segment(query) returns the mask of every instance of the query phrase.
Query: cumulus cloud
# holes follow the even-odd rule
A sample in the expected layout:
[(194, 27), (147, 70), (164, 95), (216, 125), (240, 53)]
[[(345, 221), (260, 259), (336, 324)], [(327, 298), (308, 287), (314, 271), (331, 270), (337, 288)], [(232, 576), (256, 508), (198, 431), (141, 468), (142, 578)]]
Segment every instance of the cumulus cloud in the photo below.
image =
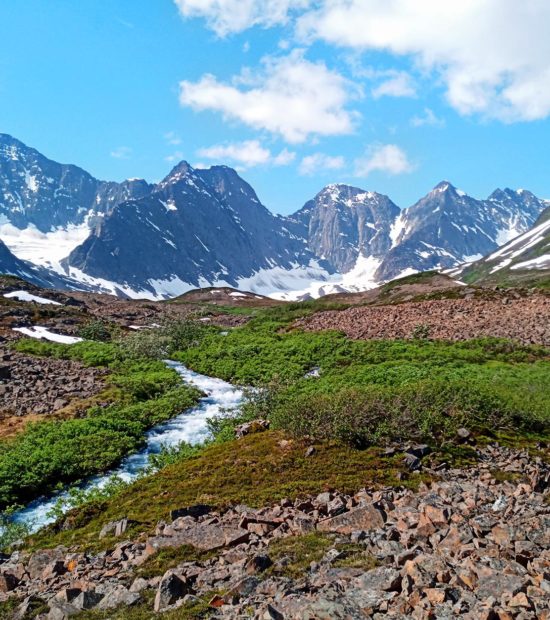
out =
[(435, 113), (429, 108), (424, 108), (423, 115), (414, 116), (411, 120), (411, 125), (414, 127), (430, 126), (437, 127), (443, 127), (445, 123), (444, 119), (437, 117)]
[(404, 71), (386, 71), (381, 73), (385, 78), (371, 91), (373, 98), (379, 98), (384, 96), (401, 97), (416, 97), (416, 88), (413, 80), (410, 74)]
[(313, 136), (332, 136), (352, 133), (356, 114), (348, 110), (346, 106), (357, 91), (342, 75), (329, 69), (323, 62), (312, 62), (304, 58), (302, 50), (294, 50), (291, 54), (281, 57), (267, 57), (263, 59), (263, 70), (258, 73), (245, 70), (229, 83), (220, 81), (214, 75), (206, 74), (198, 82), (180, 81), (180, 104), (198, 111), (207, 110), (219, 112), (227, 119), (237, 120), (255, 129), (264, 130), (281, 136), (290, 143), (300, 143)]
[(120, 146), (110, 151), (110, 156), (117, 159), (129, 159), (132, 154), (132, 149), (127, 146)]
[(526, 121), (544, 118), (550, 114), (550, 38), (547, 33), (550, 20), (550, 3), (546, 0), (464, 0), (452, 2), (437, 0), (323, 0), (317, 9), (305, 12), (299, 19), (297, 28), (301, 36), (308, 40), (321, 39), (328, 43), (359, 50), (374, 50), (412, 57), (421, 70), (434, 71), (446, 86), (446, 96), (451, 105), (462, 114), (478, 114), (507, 121)]
[(222, 37), (232, 33), (240, 32), (253, 26), (269, 27), (286, 23), (288, 21), (290, 12), (297, 9), (305, 9), (311, 4), (311, 0), (174, 0), (181, 14), (185, 18), (197, 17), (205, 18), (209, 27)]
[(215, 145), (205, 148), (200, 149), (197, 153), (200, 157), (221, 162), (231, 161), (240, 164), (241, 168), (248, 168), (260, 165), (272, 164), (273, 165), (287, 165), (292, 162), (296, 154), (285, 149), (275, 156), (257, 140), (250, 140), (241, 142)]
[(332, 156), (319, 152), (306, 156), (300, 161), (299, 172), (302, 175), (312, 175), (321, 171), (342, 169), (345, 165), (345, 159), (341, 156)]
[(377, 145), (370, 148), (365, 156), (355, 160), (355, 176), (360, 177), (365, 177), (374, 171), (383, 172), (392, 175), (397, 175), (411, 172), (414, 168), (407, 155), (401, 148), (393, 144), (387, 144), (385, 145)]

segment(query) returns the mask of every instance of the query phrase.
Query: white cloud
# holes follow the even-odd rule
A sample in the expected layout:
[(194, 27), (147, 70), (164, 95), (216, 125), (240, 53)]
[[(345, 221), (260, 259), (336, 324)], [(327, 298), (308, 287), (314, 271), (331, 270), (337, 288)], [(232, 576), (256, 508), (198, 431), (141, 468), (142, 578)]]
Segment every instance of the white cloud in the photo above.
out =
[(283, 166), (288, 165), (294, 161), (296, 157), (296, 152), (290, 151), (285, 147), (279, 154), (274, 157), (273, 161), (274, 165), (279, 166)]
[(117, 159), (129, 159), (132, 154), (132, 148), (125, 146), (120, 146), (110, 151), (110, 156)]
[(173, 131), (169, 131), (164, 134), (164, 138), (166, 142), (170, 145), (180, 145), (182, 141), (179, 135), (178, 135)]
[(438, 127), (443, 127), (445, 123), (444, 119), (437, 117), (435, 113), (429, 108), (424, 108), (424, 112), (422, 116), (414, 116), (410, 121), (412, 126), (415, 127), (429, 126)]
[(285, 149), (275, 156), (257, 140), (251, 140), (242, 142), (215, 145), (201, 149), (197, 152), (198, 156), (223, 163), (229, 161), (239, 163), (243, 168), (248, 168), (259, 165), (273, 164), (274, 165), (288, 165), (295, 157), (295, 153), (289, 151)]
[(164, 158), (168, 163), (180, 162), (183, 158), (183, 152), (179, 151), (175, 151), (175, 152), (169, 155)]
[(461, 114), (477, 114), (506, 121), (526, 121), (544, 118), (550, 114), (550, 39), (548, 28), (550, 21), (550, 2), (546, 0), (458, 0), (453, 1), (431, 0), (324, 0), (318, 4), (319, 9), (306, 12), (298, 21), (298, 33), (307, 40), (321, 39), (329, 43), (358, 50), (374, 50), (412, 57), (419, 69), (434, 72), (446, 87), (446, 96), (451, 105)]
[(404, 71), (387, 71), (382, 73), (386, 75), (386, 78), (371, 91), (374, 98), (379, 98), (384, 96), (401, 97), (416, 97), (416, 88), (411, 75)]
[(214, 75), (206, 74), (198, 82), (180, 81), (180, 103), (196, 110), (209, 110), (222, 113), (226, 119), (237, 120), (251, 127), (280, 135), (290, 143), (304, 142), (307, 138), (315, 136), (330, 136), (348, 134), (352, 132), (357, 114), (346, 109), (347, 104), (357, 91), (342, 75), (328, 69), (324, 62), (312, 62), (305, 59), (301, 50), (295, 50), (285, 57), (267, 57), (263, 59), (263, 71), (257, 75), (246, 69), (229, 83), (220, 82)]
[(364, 177), (375, 171), (382, 172), (392, 175), (404, 174), (412, 171), (414, 167), (408, 158), (407, 154), (399, 147), (393, 144), (387, 144), (385, 145), (377, 145), (370, 148), (365, 156), (355, 160), (355, 176)]
[(310, 5), (311, 0), (174, 0), (183, 18), (200, 17), (205, 18), (209, 27), (220, 36), (225, 36), (232, 33), (240, 32), (253, 26), (269, 27), (286, 23), (292, 10), (305, 8)]
[(300, 161), (299, 171), (301, 175), (312, 175), (320, 171), (342, 169), (345, 165), (345, 159), (341, 156), (332, 156), (322, 153), (315, 153), (305, 157)]

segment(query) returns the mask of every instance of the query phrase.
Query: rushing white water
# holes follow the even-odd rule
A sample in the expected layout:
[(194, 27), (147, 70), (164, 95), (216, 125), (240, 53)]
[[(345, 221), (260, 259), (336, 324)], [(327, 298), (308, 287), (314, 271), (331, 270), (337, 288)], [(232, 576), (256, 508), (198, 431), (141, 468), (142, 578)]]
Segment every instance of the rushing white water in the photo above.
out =
[[(131, 481), (147, 466), (150, 454), (160, 453), (163, 446), (174, 446), (184, 442), (196, 444), (208, 437), (207, 419), (219, 415), (223, 415), (224, 411), (233, 409), (241, 403), (243, 398), (243, 391), (224, 381), (196, 373), (177, 362), (167, 361), (167, 364), (178, 372), (186, 383), (193, 385), (206, 394), (197, 405), (172, 419), (151, 429), (146, 435), (146, 445), (141, 451), (127, 457), (118, 468), (103, 475), (92, 478), (83, 485), (83, 489), (100, 488), (106, 484), (111, 477), (115, 475), (126, 481)], [(67, 490), (49, 497), (37, 499), (26, 507), (13, 515), (13, 521), (27, 524), (33, 532), (55, 520), (47, 515), (60, 499), (67, 497)]]

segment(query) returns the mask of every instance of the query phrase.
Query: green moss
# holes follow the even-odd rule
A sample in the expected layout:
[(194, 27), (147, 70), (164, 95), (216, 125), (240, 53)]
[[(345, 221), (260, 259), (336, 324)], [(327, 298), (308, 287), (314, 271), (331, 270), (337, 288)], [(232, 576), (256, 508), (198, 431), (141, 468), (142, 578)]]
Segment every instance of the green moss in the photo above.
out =
[(362, 545), (355, 543), (344, 543), (336, 545), (336, 549), (342, 554), (332, 563), (335, 568), (354, 568), (366, 571), (371, 570), (377, 567), (379, 563), (375, 557), (366, 551)]
[(213, 594), (202, 597), (196, 602), (185, 604), (176, 609), (157, 614), (153, 613), (153, 604), (154, 592), (147, 592), (142, 595), (145, 600), (141, 603), (130, 607), (122, 606), (114, 610), (101, 611), (97, 610), (84, 611), (74, 616), (74, 620), (151, 620), (158, 617), (164, 620), (188, 620), (204, 618), (208, 618), (213, 611), (207, 602), (212, 598)]
[[(33, 535), (29, 542), (36, 548), (49, 547), (61, 544), (87, 550), (99, 550), (106, 544), (98, 539), (99, 531), (106, 522), (126, 517), (138, 523), (137, 529), (142, 532), (153, 530), (157, 522), (167, 518), (171, 510), (198, 503), (204, 503), (220, 507), (241, 503), (254, 507), (259, 507), (287, 497), (296, 498), (334, 489), (351, 493), (365, 486), (403, 485), (398, 475), (407, 478), (400, 456), (385, 457), (380, 449), (357, 450), (334, 442), (317, 445), (313, 456), (305, 457), (307, 444), (297, 440), (289, 440), (280, 432), (270, 431), (247, 436), (242, 439), (208, 447), (198, 456), (176, 463), (136, 482), (111, 499), (107, 499), (97, 510), (89, 511), (85, 518), (78, 518), (79, 508), (72, 517), (78, 526), (73, 530), (56, 532), (54, 526)], [(410, 483), (415, 486), (422, 480), (422, 476), (411, 476)]]
[(333, 535), (316, 532), (312, 532), (304, 535), (275, 539), (269, 544), (266, 552), (274, 564), (266, 571), (266, 576), (275, 575), (296, 579), (303, 577), (312, 563), (321, 561), (330, 549), (335, 549), (339, 554), (331, 565), (336, 568), (358, 568), (366, 571), (375, 568), (378, 564), (376, 558), (366, 552), (364, 547), (360, 544), (335, 542)]
[(493, 469), (489, 471), (493, 477), (496, 481), (501, 483), (504, 482), (513, 482), (517, 481), (521, 479), (521, 474), (515, 472), (511, 472), (500, 470)]
[(294, 536), (273, 540), (267, 548), (267, 552), (274, 565), (267, 570), (267, 575), (275, 574), (293, 579), (302, 578), (309, 568), (311, 563), (320, 561), (334, 544), (332, 539), (327, 535), (315, 532), (300, 536)]

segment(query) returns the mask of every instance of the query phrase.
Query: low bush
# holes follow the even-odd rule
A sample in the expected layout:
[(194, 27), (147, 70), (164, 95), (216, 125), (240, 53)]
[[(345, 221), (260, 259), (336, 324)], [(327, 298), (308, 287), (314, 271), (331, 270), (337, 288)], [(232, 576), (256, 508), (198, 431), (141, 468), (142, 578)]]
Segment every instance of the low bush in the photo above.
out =
[[(436, 441), (441, 438), (454, 436), (458, 427), (465, 426), (471, 429), (512, 428), (527, 431), (541, 431), (545, 428), (528, 409), (515, 406), (488, 385), (445, 380), (435, 378), (399, 386), (376, 385), (341, 388), (332, 392), (304, 392), (296, 389), (284, 391), (271, 397), (272, 406), (269, 416), (274, 428), (286, 430), (296, 436), (309, 436), (319, 440), (337, 439), (358, 448), (395, 440)], [(257, 414), (266, 415), (261, 408)]]
[(87, 340), (103, 342), (108, 342), (112, 340), (113, 333), (113, 329), (107, 322), (100, 319), (96, 319), (87, 323), (79, 328), (78, 332), (78, 336)]
[(66, 483), (74, 482), (89, 476), (107, 471), (143, 445), (145, 430), (172, 417), (196, 403), (197, 394), (195, 389), (181, 386), (149, 400), (125, 405), (113, 405), (106, 408), (96, 407), (91, 409), (86, 418), (63, 421), (29, 423), (25, 431), (11, 441), (0, 444), (0, 508), (24, 502)]

